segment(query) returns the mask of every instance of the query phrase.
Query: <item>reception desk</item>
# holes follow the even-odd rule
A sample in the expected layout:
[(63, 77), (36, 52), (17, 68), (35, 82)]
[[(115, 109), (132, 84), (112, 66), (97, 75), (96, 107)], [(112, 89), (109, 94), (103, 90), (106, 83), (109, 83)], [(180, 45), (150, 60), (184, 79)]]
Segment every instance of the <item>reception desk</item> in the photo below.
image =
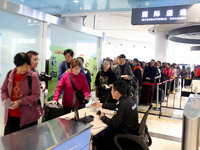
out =
[(78, 150), (80, 149), (85, 150), (89, 150), (90, 138), (90, 129), (92, 125), (80, 122), (77, 122), (72, 120), (68, 120), (60, 118), (57, 118), (40, 124), (11, 134), (1, 137), (0, 144), (0, 150), (41, 150), (45, 149), (62, 150)]

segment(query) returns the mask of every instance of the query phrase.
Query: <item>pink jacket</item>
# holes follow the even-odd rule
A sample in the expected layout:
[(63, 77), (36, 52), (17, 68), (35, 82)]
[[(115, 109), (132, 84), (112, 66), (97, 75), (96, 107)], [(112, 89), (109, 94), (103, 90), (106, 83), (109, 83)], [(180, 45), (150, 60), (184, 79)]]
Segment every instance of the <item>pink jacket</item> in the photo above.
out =
[[(58, 101), (59, 97), (62, 92), (63, 88), (64, 90), (64, 94), (62, 99), (62, 103), (64, 107), (73, 108), (73, 95), (75, 91), (74, 90), (70, 81), (69, 73), (66, 74), (65, 73), (59, 82), (55, 91), (55, 92), (54, 96), (53, 101)], [(78, 90), (82, 89), (82, 91), (85, 97), (90, 95), (90, 89), (87, 82), (85, 75), (84, 75), (81, 73), (80, 73), (77, 75), (75, 75), (71, 72), (70, 72), (75, 85)], [(81, 105), (77, 99), (77, 104), (79, 108)]]
[(164, 74), (168, 77), (172, 77), (173, 73), (171, 68), (164, 68)]
[[(43, 115), (43, 109), (42, 111), (41, 106), (39, 107), (37, 103), (40, 97), (40, 82), (36, 73), (35, 72), (31, 73), (30, 69), (26, 74), (24, 78), (22, 80), (20, 90), (20, 99), (22, 100), (22, 104), (19, 106), (20, 110), (20, 121), (21, 125), (25, 125), (36, 121), (40, 118), (41, 115)], [(2, 101), (8, 98), (12, 99), (11, 98), (13, 88), (14, 76), (16, 72), (16, 68), (10, 72), (9, 77), (6, 76), (6, 77), (3, 84), (1, 88), (1, 97)], [(28, 84), (28, 76), (32, 76), (32, 86), (31, 91)], [(8, 110), (5, 106), (5, 124), (7, 124), (8, 116)]]

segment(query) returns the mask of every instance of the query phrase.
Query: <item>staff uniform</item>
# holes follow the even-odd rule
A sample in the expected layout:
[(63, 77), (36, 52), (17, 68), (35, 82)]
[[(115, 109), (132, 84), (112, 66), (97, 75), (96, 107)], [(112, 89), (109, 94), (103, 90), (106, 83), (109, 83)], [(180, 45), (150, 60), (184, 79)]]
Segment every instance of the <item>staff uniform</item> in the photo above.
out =
[(107, 150), (114, 149), (116, 148), (114, 142), (114, 136), (121, 133), (124, 134), (135, 134), (138, 126), (138, 115), (136, 103), (130, 98), (125, 95), (121, 97), (116, 104), (109, 103), (105, 104), (102, 105), (102, 108), (110, 109), (111, 110), (115, 110), (114, 116), (111, 119), (105, 116), (102, 117), (101, 120), (110, 127), (104, 132), (104, 136), (98, 135), (93, 138), (93, 143), (98, 149), (102, 149)]

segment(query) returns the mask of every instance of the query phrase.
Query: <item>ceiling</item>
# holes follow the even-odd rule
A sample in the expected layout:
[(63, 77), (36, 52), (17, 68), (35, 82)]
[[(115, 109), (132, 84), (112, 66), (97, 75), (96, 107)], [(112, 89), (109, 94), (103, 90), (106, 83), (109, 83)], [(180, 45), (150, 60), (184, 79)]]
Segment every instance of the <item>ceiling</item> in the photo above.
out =
[(103, 32), (107, 36), (119, 39), (135, 41), (146, 42), (154, 42), (154, 38), (155, 38), (154, 34), (158, 32), (166, 32), (166, 33), (170, 30), (179, 27), (185, 24), (173, 24), (151, 25), (131, 25), (131, 8), (159, 7), (162, 6), (185, 5), (196, 3), (200, 3), (200, 0), (170, 0), (166, 1), (162, 0), (148, 0), (150, 1), (142, 0), (55, 0), (11, 0), (13, 1), (47, 13), (56, 15), (60, 17), (73, 21), (82, 20), (77, 22), (83, 24), (83, 25)]
[(50, 14), (66, 14), (92, 12), (100, 12), (113, 11), (130, 10), (133, 8), (137, 8), (156, 7), (167, 6), (184, 5), (188, 5), (200, 2), (200, 0), (11, 0), (11, 1), (30, 7), (44, 12)]
[[(155, 38), (154, 33), (156, 32), (166, 32), (166, 33), (170, 30), (180, 26), (182, 26), (182, 24), (172, 24), (152, 25), (131, 25), (131, 11), (127, 11), (125, 12), (119, 12), (107, 14), (106, 13), (100, 14), (93, 14), (87, 15), (84, 19), (83, 24), (88, 27), (104, 32), (106, 36), (112, 37), (120, 39), (127, 40), (145, 42), (154, 42), (154, 38)], [(153, 33), (152, 30), (156, 31)]]

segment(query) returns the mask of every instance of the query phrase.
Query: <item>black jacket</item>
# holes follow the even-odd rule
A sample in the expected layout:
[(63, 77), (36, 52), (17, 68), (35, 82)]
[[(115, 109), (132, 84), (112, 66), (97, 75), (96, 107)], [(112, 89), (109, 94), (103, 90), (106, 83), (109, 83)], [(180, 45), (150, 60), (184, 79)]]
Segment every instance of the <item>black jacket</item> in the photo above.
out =
[(110, 102), (114, 102), (114, 100), (113, 100), (111, 95), (111, 91), (110, 89), (106, 89), (105, 87), (105, 83), (107, 85), (111, 84), (118, 79), (116, 77), (115, 75), (110, 68), (107, 72), (104, 72), (104, 70), (99, 71), (96, 77), (95, 84), (95, 86), (99, 87), (98, 88), (97, 92), (97, 96), (98, 96), (101, 102), (101, 103)]
[(139, 86), (142, 86), (142, 73), (139, 67), (138, 69), (137, 69), (132, 73), (136, 76), (137, 80), (138, 78)]
[(115, 112), (114, 116), (110, 119), (104, 115), (101, 119), (104, 123), (111, 127), (114, 127), (117, 131), (119, 133), (132, 133), (137, 129), (138, 125), (138, 113), (136, 103), (130, 98), (125, 95), (121, 97), (116, 104), (109, 103), (105, 104), (103, 104), (102, 108), (110, 109), (111, 110), (115, 110)]

